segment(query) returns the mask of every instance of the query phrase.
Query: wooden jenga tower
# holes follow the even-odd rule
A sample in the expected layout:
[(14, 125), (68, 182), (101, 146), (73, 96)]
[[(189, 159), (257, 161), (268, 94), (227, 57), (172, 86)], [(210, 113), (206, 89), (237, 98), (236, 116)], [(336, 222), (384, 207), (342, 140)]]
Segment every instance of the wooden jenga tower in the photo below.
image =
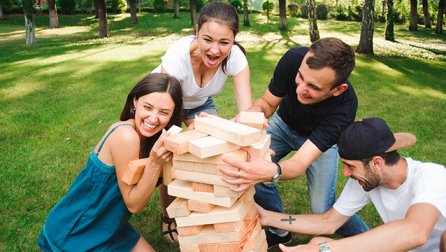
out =
[[(219, 165), (235, 170), (239, 169), (222, 161), (221, 157), (226, 156), (243, 162), (248, 161), (247, 151), (241, 150), (240, 146), (252, 146), (259, 155), (270, 161), (269, 145), (272, 137), (261, 131), (263, 124), (263, 113), (249, 112), (242, 112), (240, 118), (240, 124), (216, 117), (204, 117), (195, 119), (195, 130), (175, 134), (179, 129), (169, 129), (175, 133), (166, 138), (164, 142), (165, 148), (174, 153), (173, 160), (165, 164), (163, 171), (164, 182), (168, 187), (168, 194), (177, 197), (167, 209), (170, 218), (175, 218), (179, 237), (180, 248), (182, 252), (252, 252), (267, 251), (266, 235), (260, 224), (254, 203), (255, 188), (251, 187), (243, 192), (235, 192), (229, 189), (235, 186), (221, 180), (222, 176), (227, 176), (219, 171)], [(136, 160), (130, 162), (126, 173), (122, 179), (129, 184), (136, 184), (145, 166), (145, 160)]]
[[(221, 176), (227, 176), (217, 169), (222, 165), (231, 169), (239, 170), (220, 160), (223, 155), (240, 161), (248, 161), (248, 156), (246, 151), (240, 149), (241, 146), (252, 146), (258, 154), (269, 159), (270, 136), (261, 133), (263, 121), (263, 112), (259, 120), (257, 120), (257, 129), (252, 127), (236, 123), (217, 117), (204, 117), (195, 119), (195, 130), (182, 133), (165, 139), (165, 148), (174, 153), (171, 171), (173, 181), (168, 186), (168, 194), (177, 198), (167, 209), (170, 218), (176, 218), (181, 252), (232, 252), (267, 251), (267, 246), (265, 233), (261, 227), (255, 207), (253, 197), (255, 193), (254, 186), (238, 194), (229, 188), (236, 187), (221, 180)], [(252, 112), (242, 115), (241, 122), (253, 117)]]

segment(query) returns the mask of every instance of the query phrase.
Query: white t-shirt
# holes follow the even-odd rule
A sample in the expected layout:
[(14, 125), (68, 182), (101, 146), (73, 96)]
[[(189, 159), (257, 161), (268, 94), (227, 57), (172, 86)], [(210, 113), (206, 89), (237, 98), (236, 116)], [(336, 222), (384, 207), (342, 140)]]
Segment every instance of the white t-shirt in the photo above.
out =
[(352, 216), (370, 202), (373, 202), (377, 210), (385, 223), (404, 219), (410, 206), (417, 203), (428, 203), (433, 205), (440, 211), (441, 215), (433, 229), (426, 244), (410, 251), (417, 252), (439, 252), (439, 247), (441, 234), (446, 230), (446, 170), (444, 166), (432, 163), (423, 163), (419, 161), (415, 161), (410, 158), (406, 158), (407, 164), (407, 180), (398, 188), (393, 190), (380, 186), (368, 192), (364, 191), (362, 187), (357, 181), (350, 179), (347, 183), (339, 198), (334, 205), (335, 210), (346, 216)]
[(182, 38), (172, 44), (162, 58), (162, 63), (151, 73), (157, 73), (161, 72), (161, 66), (171, 75), (175, 77), (182, 82), (183, 98), (183, 105), (185, 109), (192, 109), (203, 105), (210, 96), (215, 96), (221, 93), (223, 89), (228, 76), (235, 76), (243, 70), (248, 64), (246, 57), (237, 45), (233, 45), (228, 56), (227, 69), (227, 76), (222, 70), (221, 64), (212, 79), (202, 88), (196, 84), (191, 63), (190, 52), (190, 45), (195, 38), (194, 34)]

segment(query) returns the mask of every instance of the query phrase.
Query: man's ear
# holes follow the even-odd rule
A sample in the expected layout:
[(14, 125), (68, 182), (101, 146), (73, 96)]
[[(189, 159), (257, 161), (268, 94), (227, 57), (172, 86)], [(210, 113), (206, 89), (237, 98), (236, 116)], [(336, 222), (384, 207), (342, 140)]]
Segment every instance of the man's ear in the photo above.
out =
[(338, 96), (344, 92), (346, 89), (347, 91), (348, 85), (345, 83), (344, 83), (340, 85), (334, 89), (333, 96)]
[(371, 169), (376, 173), (381, 171), (384, 164), (384, 162), (383, 158), (379, 156), (374, 156), (370, 163), (370, 165)]

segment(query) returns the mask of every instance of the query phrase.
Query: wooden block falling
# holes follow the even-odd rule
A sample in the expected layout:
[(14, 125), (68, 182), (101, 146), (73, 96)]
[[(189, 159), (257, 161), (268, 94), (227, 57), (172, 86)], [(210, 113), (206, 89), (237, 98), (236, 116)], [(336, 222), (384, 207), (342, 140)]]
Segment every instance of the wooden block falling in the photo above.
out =
[(200, 250), (200, 252), (221, 252), (219, 248), (218, 243), (211, 243), (207, 244), (200, 244), (198, 245)]
[(240, 149), (241, 148), (239, 145), (211, 136), (201, 138), (189, 141), (189, 152), (202, 159), (205, 158), (222, 154), (228, 152)]
[(227, 208), (232, 206), (236, 202), (237, 198), (225, 197), (219, 197), (215, 196), (211, 193), (201, 192), (194, 192), (192, 189), (192, 183), (188, 181), (177, 179), (171, 183), (168, 187), (168, 194), (176, 197), (195, 200), (209, 203), (215, 205), (222, 206)]
[(174, 153), (174, 155), (173, 159), (179, 161), (186, 161), (198, 163), (205, 163), (221, 165), (229, 165), (228, 163), (224, 162), (221, 158), (224, 156), (226, 156), (239, 161), (246, 162), (248, 157), (248, 155), (246, 151), (242, 150), (237, 150), (229, 152), (223, 154), (201, 159), (191, 153), (179, 154)]
[(178, 227), (176, 227), (179, 236), (183, 236), (198, 235), (201, 231), (203, 229), (204, 225), (198, 225), (196, 226)]
[(200, 252), (199, 245), (197, 244), (192, 244), (190, 245), (180, 245), (180, 251), (183, 252)]
[[(192, 189), (193, 191), (202, 192), (214, 193), (214, 185), (212, 185), (196, 182), (192, 182)], [(214, 196), (216, 196), (215, 193)]]
[(188, 201), (187, 199), (180, 198), (176, 198), (166, 209), (168, 214), (170, 218), (185, 217), (186, 217), (192, 212), (188, 209), (187, 205)]
[(233, 185), (225, 182), (221, 180), (222, 176), (197, 172), (193, 172), (171, 168), (172, 178), (180, 180), (210, 184), (215, 185), (219, 185), (229, 187), (237, 187), (237, 185)]
[(266, 134), (261, 136), (261, 141), (258, 143), (252, 145), (253, 148), (259, 156), (263, 157), (265, 153), (266, 153), (270, 146), (271, 142), (271, 135)]
[(242, 146), (248, 146), (260, 141), (261, 131), (257, 129), (241, 124), (237, 123), (218, 117), (213, 116), (211, 117), (203, 117), (195, 119), (195, 129), (213, 136), (235, 144)]
[(245, 225), (244, 221), (239, 221), (235, 222), (219, 223), (214, 224), (214, 228), (217, 233), (232, 232), (236, 232), (234, 231), (239, 230), (241, 225)]
[(144, 159), (133, 160), (129, 162), (129, 163), (126, 170), (124, 175), (123, 175), (122, 179), (126, 184), (131, 185), (136, 184), (139, 180), (142, 174), (146, 164), (148, 158), (144, 158)]
[(172, 135), (164, 139), (164, 147), (168, 150), (174, 153), (179, 154), (183, 154), (189, 152), (188, 141), (204, 137), (209, 136), (208, 134), (195, 130), (190, 130), (178, 134), (173, 136)]
[(246, 215), (247, 211), (243, 202), (237, 201), (229, 208), (225, 207), (217, 206), (208, 214), (198, 213), (192, 212), (189, 216), (185, 217), (180, 217), (176, 218), (176, 222), (178, 227), (199, 225), (203, 225), (219, 223), (227, 222), (242, 221)]
[(240, 115), (240, 123), (248, 126), (256, 128), (261, 130), (263, 129), (264, 113), (262, 112), (241, 112)]
[(200, 233), (201, 234), (190, 236), (179, 236), (179, 243), (183, 245), (194, 244), (208, 244), (224, 242), (229, 242), (240, 241), (245, 236), (246, 232), (246, 228), (244, 225), (240, 226), (239, 230), (233, 232), (219, 233), (215, 232), (214, 225), (205, 225)]
[(216, 206), (214, 205), (209, 203), (196, 200), (189, 199), (188, 202), (188, 209), (191, 211), (202, 213), (208, 213)]

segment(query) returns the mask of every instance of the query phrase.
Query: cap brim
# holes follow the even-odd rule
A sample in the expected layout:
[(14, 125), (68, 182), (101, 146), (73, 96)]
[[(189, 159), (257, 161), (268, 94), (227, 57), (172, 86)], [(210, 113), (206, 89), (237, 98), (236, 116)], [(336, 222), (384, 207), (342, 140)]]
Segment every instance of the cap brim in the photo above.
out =
[(416, 138), (413, 134), (409, 133), (395, 133), (394, 136), (396, 140), (394, 145), (386, 151), (386, 153), (389, 152), (403, 148), (410, 146), (416, 143), (417, 139)]

